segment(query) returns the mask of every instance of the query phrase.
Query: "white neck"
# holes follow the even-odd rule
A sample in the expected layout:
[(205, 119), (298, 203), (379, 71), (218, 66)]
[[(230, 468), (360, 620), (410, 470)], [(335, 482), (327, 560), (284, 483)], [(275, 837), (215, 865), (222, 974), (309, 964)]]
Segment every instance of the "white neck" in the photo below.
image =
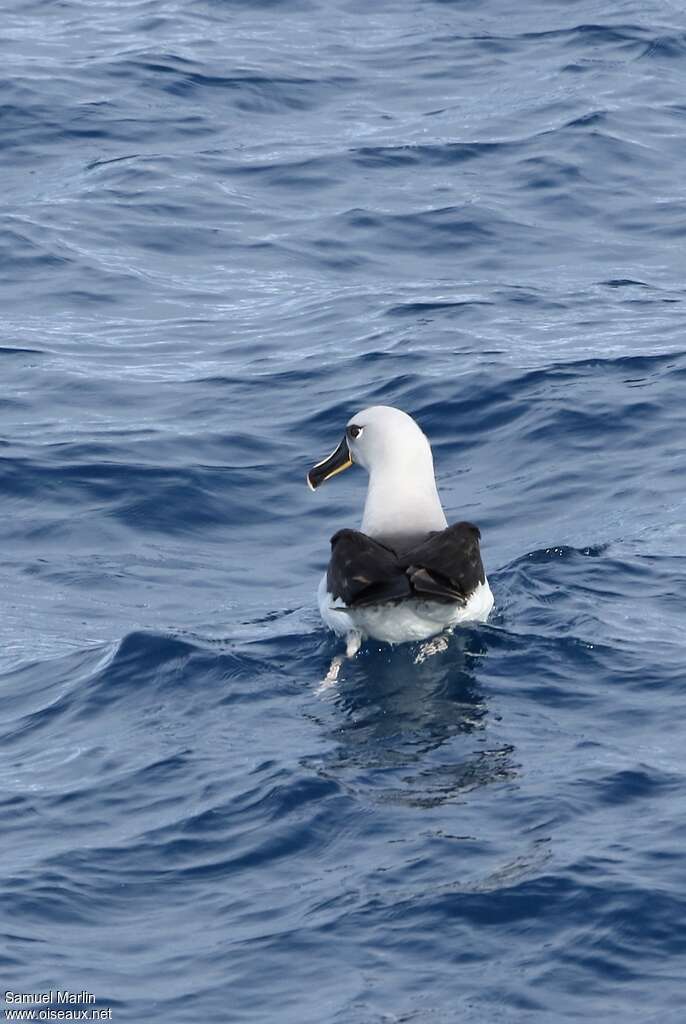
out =
[(361, 531), (371, 536), (412, 534), (445, 529), (447, 523), (436, 487), (432, 458), (429, 450), (416, 457), (391, 461), (371, 471), (361, 527)]

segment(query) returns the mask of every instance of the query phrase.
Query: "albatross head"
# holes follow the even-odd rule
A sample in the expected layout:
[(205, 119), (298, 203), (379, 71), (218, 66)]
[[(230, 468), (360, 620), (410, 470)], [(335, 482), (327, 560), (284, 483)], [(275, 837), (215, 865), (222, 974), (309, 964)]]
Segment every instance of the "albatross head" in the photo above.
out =
[(385, 406), (374, 406), (358, 412), (349, 420), (342, 441), (332, 453), (312, 468), (307, 477), (308, 486), (313, 490), (325, 481), (356, 463), (364, 467), (370, 474), (380, 467), (407, 466), (418, 461), (425, 463), (432, 460), (430, 445), (426, 437), (412, 417), (397, 408)]
[(406, 518), (409, 528), (442, 529), (445, 525), (445, 519), (435, 485), (432, 453), (429, 441), (413, 418), (395, 407), (375, 406), (356, 413), (348, 422), (342, 441), (330, 455), (312, 468), (306, 478), (312, 491), (322, 483), (356, 463), (364, 467), (369, 473), (370, 481), (362, 527), (364, 531), (373, 535), (393, 529), (397, 532)]

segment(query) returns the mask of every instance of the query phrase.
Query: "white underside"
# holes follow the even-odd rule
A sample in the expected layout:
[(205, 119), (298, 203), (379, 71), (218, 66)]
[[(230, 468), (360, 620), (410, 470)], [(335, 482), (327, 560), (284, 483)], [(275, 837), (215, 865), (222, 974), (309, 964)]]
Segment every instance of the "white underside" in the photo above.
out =
[(337, 634), (343, 636), (357, 632), (365, 639), (369, 637), (389, 643), (396, 643), (424, 640), (461, 623), (486, 621), (494, 603), (493, 596), (487, 581), (478, 585), (469, 598), (466, 605), (449, 604), (412, 598), (395, 603), (387, 603), (356, 609), (348, 609), (339, 598), (335, 600), (327, 590), (326, 576), (323, 576), (318, 589), (318, 602), (323, 621)]

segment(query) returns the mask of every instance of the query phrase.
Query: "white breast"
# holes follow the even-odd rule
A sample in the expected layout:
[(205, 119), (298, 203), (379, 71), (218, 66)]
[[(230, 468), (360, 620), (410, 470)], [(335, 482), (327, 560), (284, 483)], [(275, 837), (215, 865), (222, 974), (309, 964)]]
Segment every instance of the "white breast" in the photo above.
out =
[(424, 640), (460, 623), (486, 621), (494, 603), (493, 596), (487, 581), (477, 586), (465, 606), (426, 601), (414, 598), (393, 604), (383, 604), (354, 609), (347, 609), (340, 599), (334, 600), (327, 590), (325, 575), (320, 582), (318, 593), (318, 603), (323, 620), (337, 635), (345, 635), (355, 629), (364, 635), (384, 642), (395, 643)]

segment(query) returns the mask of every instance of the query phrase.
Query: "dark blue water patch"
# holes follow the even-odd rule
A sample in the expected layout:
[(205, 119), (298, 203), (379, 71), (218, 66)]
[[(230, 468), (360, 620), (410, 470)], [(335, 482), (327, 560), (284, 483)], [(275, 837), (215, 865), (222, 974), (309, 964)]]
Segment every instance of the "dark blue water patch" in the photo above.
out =
[(661, 776), (653, 771), (644, 768), (640, 770), (625, 770), (597, 781), (597, 787), (600, 792), (598, 798), (599, 802), (613, 805), (633, 800), (651, 799), (660, 792), (664, 792), (678, 785), (678, 776), (669, 777), (664, 772)]
[(647, 34), (647, 30), (640, 25), (628, 24), (624, 25), (583, 23), (571, 28), (530, 33), (526, 33), (526, 38), (540, 39), (545, 38), (565, 39), (569, 45), (575, 45), (580, 42), (594, 46), (599, 44), (604, 47), (613, 43), (624, 44), (625, 42), (643, 38)]
[[(505, 426), (521, 415), (530, 418), (536, 414), (537, 398), (545, 394), (550, 405), (545, 414), (546, 426), (541, 425), (542, 431), (549, 428), (549, 417), (567, 419), (574, 422), (573, 429), (560, 431), (574, 443), (583, 444), (583, 437), (592, 434), (605, 436), (615, 430), (623, 433), (643, 430), (652, 420), (656, 427), (662, 420), (659, 402), (636, 401), (629, 393), (629, 385), (668, 380), (673, 388), (683, 372), (682, 357), (667, 355), (647, 358), (629, 356), (614, 360), (591, 359), (573, 363), (552, 365), (545, 369), (514, 376), (489, 391), (487, 381), (483, 380), (467, 389), (450, 413), (449, 420), (454, 432), (463, 440), (470, 433), (478, 434)], [(626, 418), (607, 419), (606, 400), (600, 380), (615, 385), (625, 394)], [(585, 411), (581, 413), (572, 396), (576, 388), (587, 384), (598, 397), (595, 415), (591, 414), (591, 401), (587, 402)], [(436, 405), (425, 413), (428, 429), (440, 432), (443, 419), (441, 405)], [(416, 408), (418, 396), (414, 396)]]
[(641, 58), (654, 59), (658, 59), (665, 58), (669, 60), (674, 59), (682, 59), (686, 49), (686, 34), (682, 33), (660, 36), (651, 40)]
[(632, 279), (612, 279), (601, 283), (608, 287), (614, 288), (637, 287), (642, 287), (644, 288), (649, 287), (645, 282), (630, 280)]
[(247, 69), (237, 69), (234, 75), (213, 75), (205, 73), (193, 62), (174, 54), (147, 54), (134, 60), (129, 59), (107, 69), (110, 77), (139, 79), (143, 88), (163, 91), (181, 99), (199, 99), (205, 90), (221, 90), (226, 92), (239, 110), (254, 113), (277, 113), (282, 109), (306, 110), (322, 102), (327, 86), (334, 89), (350, 84), (354, 80), (350, 78), (313, 79), (300, 76), (259, 75)]
[(360, 239), (356, 244), (364, 244), (365, 249), (372, 251), (401, 251), (421, 253), (428, 250), (432, 253), (457, 254), (465, 248), (473, 252), (491, 252), (497, 254), (504, 243), (523, 244), (526, 237), (529, 244), (537, 248), (543, 241), (524, 224), (512, 221), (491, 210), (471, 206), (461, 207), (450, 206), (433, 209), (421, 209), (402, 214), (392, 214), (360, 209), (351, 209), (337, 219), (335, 226), (336, 234), (344, 232)]
[(413, 317), (417, 315), (423, 316), (433, 314), (440, 314), (447, 313), (452, 317), (490, 303), (477, 300), (466, 300), (461, 302), (417, 302), (404, 304), (390, 308), (386, 313), (390, 316), (398, 316), (402, 317), (409, 316)]
[(515, 154), (525, 148), (515, 143), (450, 143), (439, 145), (417, 145), (398, 147), (364, 147), (358, 150), (339, 150), (329, 155), (312, 157), (299, 161), (280, 161), (272, 163), (250, 163), (243, 159), (239, 161), (211, 160), (217, 164), (215, 173), (232, 178), (242, 178), (248, 181), (257, 179), (271, 188), (284, 189), (315, 189), (328, 190), (339, 189), (356, 167), (372, 170), (377, 169), (383, 173), (415, 167), (428, 170), (435, 167), (448, 167), (481, 158), (496, 157), (499, 150), (503, 149)]
[(549, 155), (540, 155), (542, 156), (529, 157), (521, 161), (520, 167), (525, 187), (529, 189), (543, 189), (568, 188), (582, 180), (578, 166), (571, 163), (565, 163)]
[(46, 252), (42, 246), (28, 237), (23, 232), (6, 229), (0, 236), (0, 263), (16, 272), (17, 278), (23, 277), (30, 268), (44, 268), (52, 271), (61, 264), (71, 262), (67, 256)]
[(608, 123), (608, 116), (606, 111), (592, 111), (572, 120), (567, 123), (564, 127), (569, 128), (573, 128), (580, 127), (585, 129), (590, 128), (595, 128)]
[(0, 352), (3, 356), (26, 355), (41, 355), (43, 354), (42, 350), (38, 349), (18, 347), (4, 345), (0, 347)]
[(492, 143), (447, 143), (440, 145), (422, 145), (398, 147), (365, 147), (352, 153), (353, 162), (365, 168), (378, 167), (382, 169), (397, 166), (401, 167), (413, 164), (424, 164), (440, 166), (448, 166), (485, 157), (494, 156), (501, 152), (514, 153), (522, 147), (513, 142), (494, 142)]
[(241, 8), (246, 7), (250, 9), (254, 6), (267, 9), (275, 8), (286, 7), (291, 11), (301, 11), (307, 13), (317, 10), (316, 5), (306, 0), (259, 0), (255, 6), (251, 0), (207, 0), (208, 6), (213, 7), (215, 6), (221, 9)]
[[(33, 463), (23, 459), (2, 459), (3, 483), (15, 498), (29, 499), (38, 495), (59, 505), (70, 505), (78, 494), (90, 504), (95, 501), (98, 512), (151, 531), (170, 530), (183, 532), (207, 528), (231, 517), (232, 513), (224, 498), (214, 497), (215, 486), (213, 482), (218, 480), (236, 496), (248, 480), (244, 472), (222, 468), (163, 470), (143, 466), (121, 465), (111, 462), (74, 464), (69, 462)], [(126, 494), (122, 497), (122, 482), (127, 481)], [(183, 502), (188, 510), (186, 516), (180, 512)]]

